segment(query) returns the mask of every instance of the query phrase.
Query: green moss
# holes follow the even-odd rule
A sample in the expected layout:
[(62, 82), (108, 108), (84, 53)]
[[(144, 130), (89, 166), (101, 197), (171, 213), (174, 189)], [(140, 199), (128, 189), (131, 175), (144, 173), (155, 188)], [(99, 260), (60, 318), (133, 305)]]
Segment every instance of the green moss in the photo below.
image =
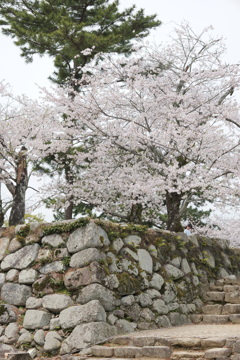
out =
[(71, 257), (64, 257), (62, 260), (62, 264), (68, 267), (70, 263)]
[(25, 245), (25, 240), (30, 231), (30, 226), (31, 225), (27, 224), (21, 228), (17, 233), (16, 235), (16, 239), (23, 245)]
[(129, 224), (125, 225), (116, 224), (116, 223), (99, 220), (95, 220), (95, 223), (103, 228), (106, 232), (110, 241), (113, 241), (118, 238), (124, 238), (130, 235), (139, 235), (139, 236), (146, 233), (148, 229), (148, 227), (144, 225)]
[(86, 226), (89, 223), (90, 219), (88, 218), (80, 218), (75, 221), (63, 224), (59, 224), (50, 226), (44, 227), (43, 232), (43, 236), (54, 234), (57, 234), (66, 232), (70, 232), (75, 230), (78, 228)]
[(127, 295), (134, 294), (140, 292), (141, 288), (141, 281), (137, 278), (133, 276), (126, 272), (119, 274), (117, 274), (118, 282), (119, 280), (118, 293), (121, 295)]

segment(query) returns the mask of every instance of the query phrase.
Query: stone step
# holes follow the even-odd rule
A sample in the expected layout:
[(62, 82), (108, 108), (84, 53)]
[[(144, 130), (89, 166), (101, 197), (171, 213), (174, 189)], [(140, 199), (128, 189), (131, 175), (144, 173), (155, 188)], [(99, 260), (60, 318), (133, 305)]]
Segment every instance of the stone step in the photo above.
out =
[(169, 359), (172, 352), (169, 346), (146, 346), (142, 347), (126, 346), (94, 346), (91, 348), (92, 352), (92, 356), (96, 357), (121, 358), (139, 358), (143, 357), (148, 358), (154, 358)]
[(225, 324), (229, 322), (229, 315), (204, 315), (203, 313), (202, 319), (202, 323), (209, 324)]
[(120, 335), (122, 336), (117, 336), (110, 339), (109, 340), (110, 344), (124, 345), (140, 347), (147, 346), (169, 346), (171, 341), (166, 338), (157, 336), (140, 336), (136, 337), (124, 336)]
[(224, 305), (223, 306), (222, 311), (222, 315), (236, 314), (240, 314), (240, 304), (232, 304), (228, 303)]
[(209, 302), (221, 302), (221, 304), (224, 300), (225, 296), (225, 292), (221, 291), (212, 291), (208, 292), (205, 292), (203, 297), (204, 299), (204, 301)]
[(213, 304), (207, 304), (202, 307), (202, 310), (203, 314), (208, 315), (221, 315), (222, 313), (223, 305), (216, 304), (212, 305)]
[(178, 351), (176, 350), (172, 353), (171, 360), (180, 360), (186, 359), (190, 360), (194, 359), (195, 360), (204, 358), (205, 352), (206, 351), (192, 351), (194, 350), (188, 351), (184, 350), (180, 350)]

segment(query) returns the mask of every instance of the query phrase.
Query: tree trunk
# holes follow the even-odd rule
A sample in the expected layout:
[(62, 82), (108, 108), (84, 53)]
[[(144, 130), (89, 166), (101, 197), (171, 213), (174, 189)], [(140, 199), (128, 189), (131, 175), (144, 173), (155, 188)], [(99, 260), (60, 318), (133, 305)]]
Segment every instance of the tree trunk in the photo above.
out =
[(142, 223), (142, 213), (143, 207), (142, 209), (142, 204), (138, 203), (132, 205), (131, 210), (129, 217), (130, 222), (140, 224), (138, 223)]
[(64, 219), (67, 220), (72, 219), (73, 217), (73, 210), (74, 204), (72, 200), (72, 197), (70, 197), (69, 201), (69, 205), (67, 207), (64, 212)]
[[(71, 194), (68, 199), (69, 204), (66, 208), (64, 212), (64, 218), (65, 220), (69, 220), (73, 218), (73, 210), (74, 206), (73, 197)], [(72, 175), (71, 169), (69, 165), (66, 165), (64, 171), (65, 169), (65, 177), (68, 184), (72, 185), (74, 180), (73, 177), (73, 173)]]
[(181, 220), (180, 213), (180, 208), (182, 197), (182, 195), (175, 192), (172, 193), (166, 192), (166, 202), (168, 219), (167, 220), (167, 229), (171, 231), (178, 232), (182, 232), (183, 228), (180, 221)]
[(14, 226), (18, 224), (23, 224), (24, 222), (25, 208), (25, 198), (26, 192), (28, 185), (28, 177), (27, 168), (26, 155), (25, 155), (23, 150), (25, 150), (23, 147), (22, 152), (19, 153), (17, 162), (16, 167), (16, 184), (13, 195), (13, 199), (12, 206), (9, 219), (9, 226)]
[[(4, 223), (4, 215), (2, 203), (1, 184), (0, 182), (0, 227), (2, 227)], [(1, 173), (1, 169), (0, 171)]]

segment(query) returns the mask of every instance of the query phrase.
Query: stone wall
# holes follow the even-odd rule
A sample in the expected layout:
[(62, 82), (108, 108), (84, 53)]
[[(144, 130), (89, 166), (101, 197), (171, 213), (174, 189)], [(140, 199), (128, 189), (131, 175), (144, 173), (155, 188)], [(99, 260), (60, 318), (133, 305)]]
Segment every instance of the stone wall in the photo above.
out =
[(0, 280), (1, 294), (0, 317), (0, 350), (17, 348), (23, 350), (29, 349), (32, 355), (77, 353), (114, 335), (144, 329), (153, 329), (190, 323), (192, 314), (199, 312), (203, 304), (203, 293), (210, 283), (216, 279), (232, 274), (239, 274), (239, 255), (228, 247), (227, 241), (193, 236), (188, 237), (182, 233), (177, 234), (130, 224), (126, 226), (112, 223), (86, 219), (50, 224), (34, 224), (3, 229), (0, 233)]

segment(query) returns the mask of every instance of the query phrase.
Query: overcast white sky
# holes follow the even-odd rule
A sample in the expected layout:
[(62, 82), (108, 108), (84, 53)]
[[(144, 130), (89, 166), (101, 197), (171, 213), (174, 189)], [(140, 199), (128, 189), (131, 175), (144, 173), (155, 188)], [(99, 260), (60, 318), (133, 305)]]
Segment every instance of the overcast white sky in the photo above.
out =
[[(184, 20), (188, 20), (190, 24), (195, 31), (200, 31), (205, 27), (209, 25), (213, 25), (215, 33), (224, 36), (228, 51), (227, 56), (229, 62), (238, 62), (240, 58), (240, 48), (239, 44), (240, 24), (239, 18), (240, 14), (240, 0), (120, 0), (120, 4), (123, 9), (134, 4), (139, 8), (144, 8), (146, 14), (150, 14), (157, 13), (162, 23), (158, 30), (152, 31), (151, 36), (157, 44), (167, 39), (167, 35), (175, 25), (175, 23), (180, 23)], [(13, 40), (0, 34), (1, 53), (0, 60), (0, 80), (5, 79), (5, 81), (11, 85), (15, 93), (24, 93), (30, 96), (36, 97), (38, 93), (37, 85), (42, 86), (46, 86), (49, 84), (48, 77), (53, 71), (52, 61), (46, 58), (40, 58), (37, 56), (32, 64), (26, 64), (23, 58), (20, 57), (20, 50), (13, 44)]]

